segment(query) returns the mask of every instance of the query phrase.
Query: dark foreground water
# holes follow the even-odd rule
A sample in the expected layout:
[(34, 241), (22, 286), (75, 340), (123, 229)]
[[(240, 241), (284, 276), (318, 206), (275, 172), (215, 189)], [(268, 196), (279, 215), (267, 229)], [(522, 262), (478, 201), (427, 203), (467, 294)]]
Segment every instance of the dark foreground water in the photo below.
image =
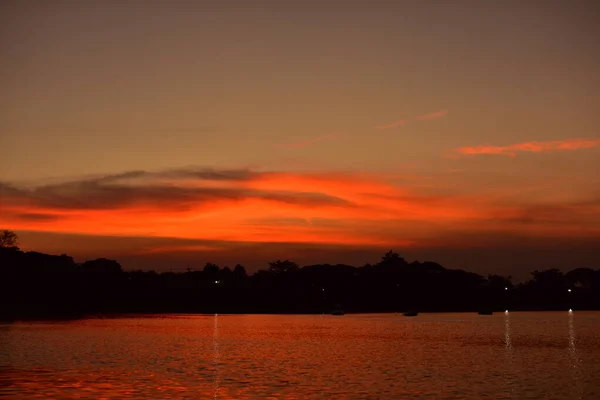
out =
[(115, 398), (165, 399), (169, 398), (218, 399), (268, 398), (273, 399), (394, 399), (417, 398), (448, 399), (600, 399), (600, 313), (586, 312), (562, 313), (517, 313), (480, 316), (473, 314), (425, 314), (412, 318), (392, 314), (331, 316), (274, 316), (268, 315), (170, 316), (88, 320), (46, 323), (21, 323), (0, 325), (0, 396), (17, 399), (38, 398)]

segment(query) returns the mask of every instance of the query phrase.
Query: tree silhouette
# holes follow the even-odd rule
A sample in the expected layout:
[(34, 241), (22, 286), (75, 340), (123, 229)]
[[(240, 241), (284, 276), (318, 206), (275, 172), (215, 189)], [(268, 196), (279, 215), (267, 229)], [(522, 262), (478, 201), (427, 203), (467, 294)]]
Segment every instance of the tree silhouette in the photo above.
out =
[(565, 285), (564, 275), (559, 269), (553, 268), (551, 269), (543, 270), (541, 271), (535, 270), (531, 273), (533, 277), (532, 284), (537, 287), (543, 289), (562, 289)]
[(589, 268), (578, 268), (568, 272), (564, 277), (568, 284), (572, 286), (577, 286), (585, 288), (592, 288), (596, 272)]
[(391, 250), (390, 250), (382, 257), (381, 262), (381, 264), (385, 264), (390, 265), (405, 263), (405, 259), (401, 257), (398, 253), (396, 253)]
[(269, 264), (268, 272), (276, 276), (285, 274), (299, 270), (299, 265), (292, 261), (286, 260), (282, 261), (278, 259), (277, 261), (271, 262)]
[(9, 248), (18, 247), (18, 237), (16, 233), (10, 230), (1, 230), (0, 233), (0, 248)]
[(344, 312), (397, 312), (411, 309), (426, 312), (497, 310), (541, 310), (600, 309), (600, 270), (578, 268), (565, 274), (557, 269), (534, 271), (529, 282), (514, 285), (508, 276), (490, 275), (486, 278), (473, 272), (449, 269), (431, 261), (408, 263), (396, 253), (389, 251), (375, 264), (362, 266), (319, 264), (301, 267), (288, 259), (269, 262), (268, 267), (249, 275), (240, 263), (232, 269), (208, 262), (202, 271), (189, 270), (184, 272), (123, 271), (118, 261), (100, 258), (79, 264), (67, 255), (50, 255), (32, 251), (25, 252), (14, 247), (16, 235), (6, 234), (2, 230), (3, 245), (0, 250), (0, 319), (39, 318), (107, 313), (312, 313), (332, 312), (337, 304), (343, 305)]
[(215, 281), (218, 280), (219, 271), (220, 269), (218, 265), (213, 263), (207, 262), (204, 267), (203, 269), (203, 273), (206, 278), (211, 281)]
[[(122, 267), (117, 261), (104, 258), (98, 259), (84, 262), (81, 266), (81, 270), (87, 273), (109, 275), (118, 275), (122, 273)], [(64, 255), (60, 257), (66, 257)]]
[(233, 274), (232, 270), (228, 267), (222, 267), (217, 274), (218, 280), (226, 282), (230, 281), (233, 275)]
[(488, 287), (498, 290), (502, 290), (509, 289), (513, 287), (513, 285), (511, 281), (512, 277), (511, 276), (505, 277), (500, 275), (490, 274), (492, 275), (488, 275)]
[(233, 271), (233, 275), (237, 278), (245, 279), (247, 277), (247, 273), (245, 269), (242, 265), (238, 264), (234, 267)]

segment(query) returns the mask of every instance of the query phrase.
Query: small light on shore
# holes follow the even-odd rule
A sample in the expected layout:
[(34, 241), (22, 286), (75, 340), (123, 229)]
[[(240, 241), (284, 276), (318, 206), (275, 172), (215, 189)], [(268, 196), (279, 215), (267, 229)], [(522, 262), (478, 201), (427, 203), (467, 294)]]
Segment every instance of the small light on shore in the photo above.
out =
[(568, 292), (571, 292), (573, 290), (569, 289), (568, 288)]
[(215, 280), (214, 283), (217, 284), (220, 282), (217, 280)]
[(572, 313), (573, 312), (572, 309), (569, 309), (569, 313)]
[(508, 290), (508, 287), (505, 287), (505, 290)]
[(510, 312), (507, 310), (506, 309), (505, 314), (508, 314)]

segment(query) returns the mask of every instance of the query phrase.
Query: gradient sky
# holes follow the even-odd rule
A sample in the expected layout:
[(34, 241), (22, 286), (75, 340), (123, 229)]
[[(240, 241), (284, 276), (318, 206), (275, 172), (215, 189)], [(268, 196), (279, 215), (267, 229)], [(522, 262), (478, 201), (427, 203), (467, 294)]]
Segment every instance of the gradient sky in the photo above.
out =
[(103, 256), (119, 259), (126, 268), (179, 269), (211, 262), (224, 264), (244, 263), (253, 270), (276, 258), (291, 258), (300, 263), (340, 262), (358, 265), (376, 260), (391, 247), (409, 259), (436, 260), (447, 267), (519, 275), (536, 268), (600, 267), (600, 32), (600, 4), (595, 1), (314, 1), (144, 1), (106, 2), (90, 1), (2, 1), (0, 15), (0, 227), (17, 231), (24, 249), (69, 254), (80, 260)]

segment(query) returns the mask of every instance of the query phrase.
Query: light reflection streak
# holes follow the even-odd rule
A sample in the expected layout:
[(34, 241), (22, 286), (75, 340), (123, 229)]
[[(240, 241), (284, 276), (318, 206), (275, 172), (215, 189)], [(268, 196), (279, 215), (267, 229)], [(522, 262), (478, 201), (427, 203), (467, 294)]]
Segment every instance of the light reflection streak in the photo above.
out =
[(578, 353), (577, 348), (576, 332), (574, 318), (574, 313), (569, 309), (568, 316), (568, 325), (569, 355), (570, 359), (573, 383), (573, 389), (575, 392), (575, 398), (581, 399), (583, 396), (582, 389), (582, 383), (580, 378), (581, 360)]
[(217, 399), (219, 391), (220, 380), (219, 373), (219, 362), (220, 352), (218, 339), (219, 333), (218, 318), (218, 314), (215, 314), (214, 319), (213, 342), (213, 367), (215, 372), (214, 385), (214, 389), (213, 398)]
[(511, 332), (510, 319), (510, 315), (509, 313), (505, 313), (504, 322), (505, 327), (504, 331), (505, 335), (505, 341), (504, 339), (506, 349), (511, 352), (512, 352)]
[(505, 311), (504, 318), (504, 333), (505, 355), (505, 361), (506, 381), (506, 385), (508, 393), (508, 397), (511, 398), (515, 397), (515, 389), (513, 373), (513, 352), (514, 352), (512, 343), (511, 330), (510, 313)]

